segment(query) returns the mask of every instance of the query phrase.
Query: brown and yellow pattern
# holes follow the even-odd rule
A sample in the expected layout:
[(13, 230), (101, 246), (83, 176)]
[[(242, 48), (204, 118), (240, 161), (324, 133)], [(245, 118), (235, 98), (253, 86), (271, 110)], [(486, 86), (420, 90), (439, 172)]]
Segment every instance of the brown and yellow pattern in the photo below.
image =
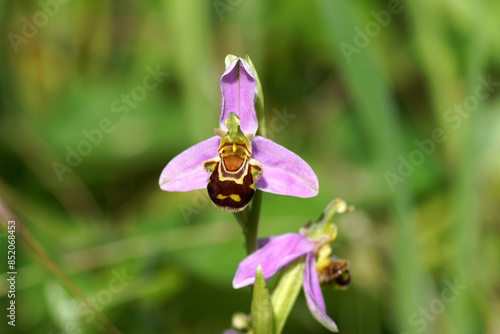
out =
[(239, 119), (234, 113), (230, 113), (226, 123), (229, 131), (225, 132), (217, 129), (216, 133), (221, 136), (221, 140), (217, 157), (204, 162), (204, 168), (211, 174), (207, 187), (208, 193), (211, 200), (215, 206), (223, 210), (231, 212), (238, 212), (244, 210), (251, 200), (255, 192), (255, 183), (259, 178), (263, 170), (259, 162), (251, 158), (252, 152), (250, 139), (241, 132)]
[(255, 184), (262, 172), (262, 166), (254, 159), (249, 158), (248, 149), (241, 145), (234, 146), (228, 144), (223, 146), (219, 150), (219, 156), (204, 163), (205, 167), (211, 174), (207, 188), (210, 198), (215, 206), (223, 210), (231, 212), (237, 212), (243, 210), (250, 202), (255, 192)]
[(319, 269), (317, 265), (318, 276), (320, 283), (326, 285), (339, 289), (345, 289), (349, 286), (351, 278), (348, 268), (350, 266), (346, 260), (342, 260), (335, 257), (330, 257), (330, 258)]

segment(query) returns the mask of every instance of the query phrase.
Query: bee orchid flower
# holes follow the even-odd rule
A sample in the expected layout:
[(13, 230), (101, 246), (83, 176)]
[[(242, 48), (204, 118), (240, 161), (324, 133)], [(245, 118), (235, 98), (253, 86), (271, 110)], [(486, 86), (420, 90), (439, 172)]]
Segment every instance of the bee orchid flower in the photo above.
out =
[(318, 193), (318, 179), (311, 167), (299, 156), (269, 139), (257, 135), (258, 123), (255, 105), (257, 90), (257, 77), (252, 66), (245, 59), (227, 56), (226, 60), (231, 60), (221, 78), (222, 105), (219, 123), (220, 128), (215, 130), (216, 135), (189, 148), (172, 159), (162, 171), (159, 182), (161, 189), (167, 191), (188, 191), (207, 188), (210, 199), (215, 206), (223, 210), (233, 212), (242, 211), (250, 202), (257, 188), (270, 193), (300, 197), (312, 197)]
[(305, 262), (303, 274), (303, 289), (307, 304), (314, 318), (326, 328), (337, 333), (337, 327), (335, 323), (326, 313), (326, 308), (320, 285), (326, 285), (335, 288), (346, 289), (350, 282), (350, 275), (348, 269), (348, 262), (331, 255), (332, 249), (330, 244), (336, 238), (337, 230), (336, 225), (330, 223), (334, 214), (352, 210), (342, 199), (336, 199), (325, 209), (323, 217), (318, 223), (302, 228), (299, 234), (290, 233), (259, 240), (259, 249), (240, 262), (233, 281), (233, 287), (236, 289), (255, 284), (255, 270), (260, 264), (265, 279), (269, 281), (276, 273), (297, 260)]

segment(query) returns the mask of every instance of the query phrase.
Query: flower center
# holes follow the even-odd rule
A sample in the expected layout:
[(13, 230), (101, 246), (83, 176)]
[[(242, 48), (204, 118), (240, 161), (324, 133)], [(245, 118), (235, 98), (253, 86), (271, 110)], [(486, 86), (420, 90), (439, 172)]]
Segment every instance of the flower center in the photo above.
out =
[(231, 155), (224, 157), (224, 163), (228, 171), (236, 171), (240, 168), (243, 163), (244, 159), (239, 156), (235, 155)]
[(255, 183), (259, 178), (262, 173), (262, 167), (256, 160), (251, 158), (252, 152), (251, 142), (249, 138), (244, 135), (240, 128), (240, 121), (237, 115), (232, 111), (226, 121), (228, 132), (215, 131), (221, 136), (221, 140), (218, 151), (219, 156), (204, 162), (204, 166), (207, 171), (211, 173), (207, 188), (208, 193), (214, 205), (223, 210), (231, 212), (238, 212), (243, 210), (250, 202), (255, 192)]
[(319, 248), (317, 255), (316, 269), (317, 271), (319, 280), (321, 284), (329, 285), (334, 288), (343, 289), (347, 288), (350, 282), (350, 274), (348, 269), (349, 265), (347, 261), (339, 259), (336, 257), (331, 255), (331, 247), (328, 243)]
[(319, 271), (317, 267), (318, 276), (320, 283), (337, 289), (345, 289), (350, 285), (351, 277), (348, 269), (349, 265), (347, 261), (339, 259), (335, 257), (331, 257), (328, 266), (323, 267)]

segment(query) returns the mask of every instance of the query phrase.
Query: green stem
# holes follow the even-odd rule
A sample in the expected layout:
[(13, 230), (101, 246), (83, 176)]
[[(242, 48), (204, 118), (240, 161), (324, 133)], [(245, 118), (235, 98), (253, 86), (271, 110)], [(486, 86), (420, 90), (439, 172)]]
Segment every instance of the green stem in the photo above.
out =
[(260, 214), (261, 205), (262, 199), (262, 192), (259, 190), (257, 190), (252, 201), (251, 207), (243, 211), (244, 212), (235, 213), (235, 217), (240, 224), (242, 228), (243, 233), (245, 237), (247, 254), (250, 254), (257, 250), (258, 225)]

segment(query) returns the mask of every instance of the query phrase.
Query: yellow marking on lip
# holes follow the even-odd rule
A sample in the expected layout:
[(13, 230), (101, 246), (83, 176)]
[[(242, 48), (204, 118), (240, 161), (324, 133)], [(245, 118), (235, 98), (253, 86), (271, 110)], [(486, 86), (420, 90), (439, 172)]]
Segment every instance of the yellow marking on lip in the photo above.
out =
[(228, 196), (222, 195), (223, 194), (218, 194), (216, 198), (222, 200), (223, 200), (229, 197), (230, 198), (233, 200), (237, 202), (240, 202), (241, 200), (240, 196), (236, 194), (232, 194)]
[(249, 168), (247, 159), (244, 159), (244, 160), (239, 168), (244, 168), (245, 170), (238, 179), (232, 175), (230, 175), (226, 177), (224, 177), (222, 172), (223, 170), (227, 173), (236, 173), (227, 169), (224, 162), (220, 163), (218, 167), (219, 176), (218, 177), (220, 181), (233, 181), (238, 184), (243, 184), (244, 178), (248, 173), (248, 168)]

